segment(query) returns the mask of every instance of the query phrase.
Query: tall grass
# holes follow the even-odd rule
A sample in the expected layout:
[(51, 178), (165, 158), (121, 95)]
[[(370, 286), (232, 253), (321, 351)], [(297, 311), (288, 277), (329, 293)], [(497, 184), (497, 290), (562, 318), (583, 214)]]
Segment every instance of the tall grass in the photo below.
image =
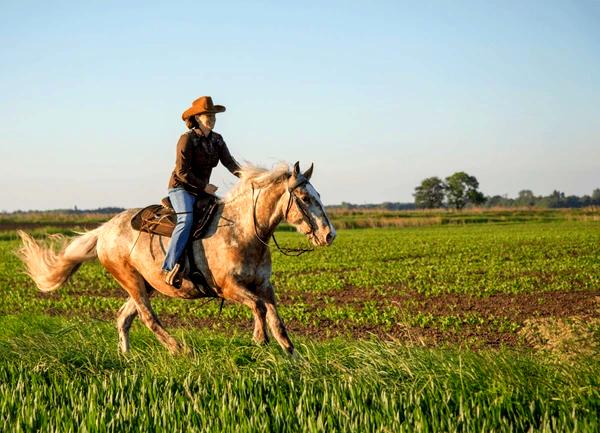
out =
[(323, 432), (336, 431), (450, 432), (527, 431), (558, 432), (599, 431), (597, 414), (600, 409), (599, 364), (591, 360), (570, 364), (557, 364), (544, 357), (510, 352), (467, 352), (449, 349), (407, 348), (396, 342), (334, 340), (317, 344), (306, 341), (298, 346), (302, 359), (290, 359), (275, 347), (257, 348), (244, 338), (185, 332), (190, 355), (170, 357), (149, 333), (138, 327), (133, 332), (135, 350), (127, 357), (117, 354), (116, 332), (111, 325), (103, 322), (88, 323), (40, 316), (4, 316), (0, 323), (0, 431), (97, 432), (146, 431), (160, 432), (233, 431)]

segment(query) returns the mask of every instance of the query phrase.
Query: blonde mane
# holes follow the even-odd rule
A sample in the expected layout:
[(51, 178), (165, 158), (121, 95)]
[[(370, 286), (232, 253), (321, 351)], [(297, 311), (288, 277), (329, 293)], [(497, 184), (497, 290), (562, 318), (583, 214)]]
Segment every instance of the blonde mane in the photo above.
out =
[(255, 188), (262, 188), (279, 182), (288, 179), (291, 173), (288, 163), (283, 162), (278, 164), (271, 170), (248, 163), (244, 164), (239, 171), (240, 175), (240, 181), (228, 192), (223, 201), (230, 201), (244, 192), (249, 189), (250, 185), (254, 185)]

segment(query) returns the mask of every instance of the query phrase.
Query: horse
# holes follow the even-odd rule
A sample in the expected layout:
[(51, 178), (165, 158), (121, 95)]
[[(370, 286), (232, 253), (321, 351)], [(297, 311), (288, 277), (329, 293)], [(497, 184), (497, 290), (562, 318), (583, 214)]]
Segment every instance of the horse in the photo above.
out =
[[(328, 216), (317, 191), (310, 182), (313, 165), (302, 174), (297, 161), (291, 170), (287, 163), (283, 163), (270, 170), (248, 164), (240, 169), (240, 180), (224, 198), (219, 200), (217, 213), (210, 224), (207, 237), (192, 241), (194, 262), (210, 286), (222, 299), (246, 305), (252, 310), (254, 321), (253, 340), (260, 345), (269, 343), (267, 326), (282, 349), (293, 356), (294, 348), (283, 322), (278, 313), (274, 287), (271, 281), (272, 263), (268, 242), (280, 222), (285, 221), (307, 237), (314, 246), (330, 246), (336, 237), (336, 231)], [(129, 330), (136, 315), (150, 329), (161, 343), (173, 354), (185, 349), (163, 326), (151, 306), (150, 295), (156, 291), (170, 297), (196, 299), (202, 296), (193, 284), (183, 284), (179, 289), (165, 283), (161, 269), (165, 253), (161, 236), (135, 231), (129, 222), (139, 209), (130, 209), (118, 214), (97, 228), (63, 242), (62, 248), (44, 247), (23, 231), (18, 231), (23, 244), (18, 253), (25, 265), (28, 273), (40, 290), (46, 292), (56, 290), (67, 281), (82, 263), (96, 258), (130, 296), (117, 313), (117, 326), (120, 350), (126, 354), (130, 349)]]

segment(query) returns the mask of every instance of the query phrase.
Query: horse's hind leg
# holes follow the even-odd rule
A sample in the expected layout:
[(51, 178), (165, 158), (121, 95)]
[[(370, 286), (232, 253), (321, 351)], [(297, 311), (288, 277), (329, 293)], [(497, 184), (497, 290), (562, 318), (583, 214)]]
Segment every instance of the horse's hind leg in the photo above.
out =
[(152, 308), (148, 296), (144, 293), (136, 302), (137, 311), (142, 321), (155, 335), (162, 344), (172, 353), (180, 352), (182, 348), (180, 344), (165, 330)]
[(118, 314), (117, 323), (117, 327), (119, 334), (119, 345), (120, 349), (123, 353), (127, 353), (129, 350), (129, 331), (133, 321), (137, 314), (137, 308), (135, 302), (132, 298), (129, 298), (127, 302), (121, 307)]
[[(134, 319), (138, 314), (135, 301), (130, 297), (120, 309), (117, 318), (117, 327), (119, 335), (119, 345), (120, 349), (123, 353), (127, 353), (130, 347), (129, 342), (129, 331)], [(146, 283), (146, 292), (149, 296), (154, 291), (153, 287)]]
[[(121, 272), (111, 272), (117, 280), (130, 295), (141, 320), (155, 335), (158, 339), (172, 354), (181, 351), (181, 346), (164, 328), (156, 315), (152, 309), (148, 295), (148, 291), (144, 280), (136, 271), (125, 271), (121, 270)], [(123, 310), (125, 307), (123, 305), (120, 317), (124, 314)]]

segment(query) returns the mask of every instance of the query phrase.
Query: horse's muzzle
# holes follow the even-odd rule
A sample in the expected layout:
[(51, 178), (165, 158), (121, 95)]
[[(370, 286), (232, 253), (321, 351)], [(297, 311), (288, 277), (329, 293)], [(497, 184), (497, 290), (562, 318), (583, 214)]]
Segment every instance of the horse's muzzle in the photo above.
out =
[(326, 231), (323, 236), (319, 236), (318, 239), (318, 245), (323, 246), (329, 246), (332, 244), (336, 237), (336, 230), (331, 226), (326, 228), (322, 231)]
[(336, 233), (334, 232), (329, 232), (326, 236), (326, 243), (327, 245), (331, 245), (333, 242), (336, 236)]

